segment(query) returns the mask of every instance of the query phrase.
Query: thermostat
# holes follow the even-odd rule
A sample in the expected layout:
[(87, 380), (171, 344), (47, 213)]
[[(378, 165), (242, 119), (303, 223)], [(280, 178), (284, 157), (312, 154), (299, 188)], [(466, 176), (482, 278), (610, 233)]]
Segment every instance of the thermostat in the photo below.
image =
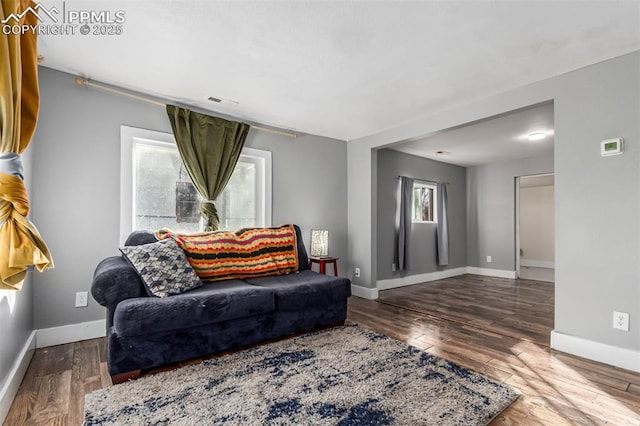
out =
[(615, 138), (601, 141), (601, 156), (609, 156), (621, 154), (623, 151), (623, 138)]

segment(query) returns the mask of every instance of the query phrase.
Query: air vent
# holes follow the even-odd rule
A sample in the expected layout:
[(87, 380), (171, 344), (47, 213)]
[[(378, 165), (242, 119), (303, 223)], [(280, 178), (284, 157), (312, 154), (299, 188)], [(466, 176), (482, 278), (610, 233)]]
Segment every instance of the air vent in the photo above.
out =
[(215, 97), (213, 96), (209, 96), (208, 99), (209, 101), (224, 105), (231, 106), (235, 106), (239, 104), (238, 102), (233, 100)]

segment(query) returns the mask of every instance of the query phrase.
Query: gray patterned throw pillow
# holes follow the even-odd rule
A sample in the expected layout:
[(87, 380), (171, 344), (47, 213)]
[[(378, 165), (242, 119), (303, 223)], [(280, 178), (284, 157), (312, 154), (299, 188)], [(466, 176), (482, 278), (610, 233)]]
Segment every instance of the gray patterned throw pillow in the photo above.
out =
[(175, 294), (179, 294), (201, 286), (202, 283), (188, 262), (183, 251), (173, 239), (169, 238), (158, 242), (136, 246), (126, 246), (119, 249), (136, 270), (141, 278), (150, 296), (164, 297)]

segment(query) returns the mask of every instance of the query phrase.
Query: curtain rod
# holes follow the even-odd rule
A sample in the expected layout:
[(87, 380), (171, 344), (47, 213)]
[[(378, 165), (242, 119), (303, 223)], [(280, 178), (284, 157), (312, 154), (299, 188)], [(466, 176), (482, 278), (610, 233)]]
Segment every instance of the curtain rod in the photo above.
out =
[(449, 185), (449, 182), (439, 182), (430, 180), (415, 178), (406, 176), (398, 175), (397, 178), (408, 178), (418, 181), (435, 184), (441, 183), (447, 185)]
[[(75, 76), (75, 83), (82, 86), (92, 87), (100, 90), (119, 95), (158, 106), (165, 107), (166, 103), (149, 98), (151, 97), (137, 95), (128, 91), (117, 89), (93, 82), (86, 78)], [(256, 125), (250, 124), (250, 127), (254, 129), (267, 132), (287, 136), (296, 139), (298, 138), (298, 134), (291, 132), (264, 127)]]

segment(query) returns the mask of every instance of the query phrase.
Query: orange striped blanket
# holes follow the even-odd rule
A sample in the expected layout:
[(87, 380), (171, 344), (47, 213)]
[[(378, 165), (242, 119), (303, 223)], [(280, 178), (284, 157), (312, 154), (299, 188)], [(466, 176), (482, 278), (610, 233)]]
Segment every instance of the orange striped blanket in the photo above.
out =
[(208, 282), (238, 278), (247, 278), (288, 274), (298, 270), (297, 238), (294, 225), (288, 224), (270, 228), (245, 228), (234, 232), (220, 231), (191, 234), (177, 234), (165, 228), (156, 232), (156, 237), (160, 240), (172, 237), (184, 251), (189, 262), (198, 276), (204, 282)]

